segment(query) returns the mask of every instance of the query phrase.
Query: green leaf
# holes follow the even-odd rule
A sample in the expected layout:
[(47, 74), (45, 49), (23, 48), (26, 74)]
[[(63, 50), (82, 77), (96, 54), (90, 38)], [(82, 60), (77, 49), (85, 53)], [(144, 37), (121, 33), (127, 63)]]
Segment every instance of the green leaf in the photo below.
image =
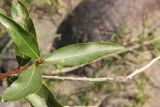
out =
[(6, 11), (0, 8), (0, 13), (6, 15)]
[(3, 100), (6, 101), (15, 101), (23, 98), (29, 95), (30, 94), (34, 93), (40, 89), (42, 85), (42, 75), (40, 71), (36, 65), (33, 65), (26, 70), (21, 73), (19, 77), (10, 87), (6, 89), (2, 96)]
[(15, 50), (17, 62), (18, 62), (19, 66), (23, 66), (30, 62), (31, 60), (31, 58), (23, 54), (21, 54), (21, 53), (17, 47), (18, 46), (15, 46)]
[[(41, 88), (36, 94), (45, 100), (48, 106), (49, 107), (63, 107), (56, 99), (53, 94), (46, 85), (47, 84), (43, 84)], [(38, 106), (37, 105), (37, 107), (38, 107)]]
[(29, 9), (31, 8), (31, 4), (33, 0), (17, 0), (22, 2), (20, 3), (23, 3), (25, 6), (26, 7)]
[(35, 60), (40, 59), (40, 54), (37, 41), (34, 37), (33, 39), (33, 34), (28, 32), (29, 31), (24, 30), (21, 26), (14, 21), (8, 17), (0, 13), (0, 23), (6, 28), (10, 35), (12, 39), (16, 45), (19, 50), (21, 54), (25, 55)]
[(43, 84), (40, 90), (36, 93), (30, 95), (25, 98), (30, 102), (31, 106), (36, 107), (63, 107), (55, 98), (53, 94), (52, 93), (45, 84)]
[(57, 50), (54, 52), (45, 57), (45, 61), (49, 63), (65, 66), (67, 65), (71, 66), (83, 64), (88, 63), (97, 59), (98, 58), (105, 56), (109, 56), (116, 53), (123, 52), (121, 51), (125, 49), (123, 47), (116, 44), (115, 44), (108, 42), (91, 42), (87, 43), (83, 43), (77, 44), (66, 46)]
[(51, 106), (47, 106), (46, 101), (42, 98), (35, 94), (30, 94), (30, 95), (25, 98), (30, 102), (30, 104), (34, 107), (49, 107)]
[(36, 33), (34, 25), (32, 20), (29, 14), (27, 9), (20, 1), (14, 0), (12, 3), (11, 11), (11, 15), (14, 21), (16, 22), (24, 28), (24, 29), (33, 34), (33, 36), (32, 34), (33, 38), (36, 38)]
[[(33, 34), (34, 35), (30, 35), (34, 38), (32, 39), (36, 39), (36, 33), (34, 25), (32, 20), (29, 15), (27, 8), (19, 1), (15, 0), (12, 1), (11, 13), (13, 20), (23, 27), (24, 29)], [(18, 50), (17, 46), (15, 50), (16, 54), (16, 57), (19, 65), (22, 66), (23, 66), (28, 63), (28, 62), (32, 59), (26, 56), (27, 55), (21, 54), (22, 53)]]

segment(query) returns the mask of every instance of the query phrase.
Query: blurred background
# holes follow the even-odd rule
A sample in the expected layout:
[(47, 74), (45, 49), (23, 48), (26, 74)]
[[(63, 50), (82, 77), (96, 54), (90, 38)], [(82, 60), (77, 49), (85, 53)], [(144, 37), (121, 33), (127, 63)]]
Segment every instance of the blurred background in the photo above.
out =
[[(43, 56), (59, 48), (70, 44), (94, 41), (110, 41), (121, 45), (130, 49), (130, 50), (122, 54), (114, 56), (110, 58), (106, 58), (96, 62), (76, 69), (72, 69), (69, 67), (59, 69), (53, 65), (47, 65), (41, 66), (44, 74), (49, 75), (69, 76), (76, 77), (96, 77), (94, 78), (103, 77), (126, 76), (146, 64), (154, 58), (158, 56), (160, 52), (160, 27), (159, 29), (160, 21), (160, 0), (86, 0), (21, 0), (27, 7), (35, 25), (38, 41), (42, 55)], [(153, 66), (146, 70), (146, 72), (139, 75), (132, 81), (126, 83), (108, 82), (87, 82), (47, 80), (47, 84), (55, 95), (59, 102), (66, 106), (82, 106), (105, 107), (160, 107), (160, 80), (159, 76), (160, 62), (156, 62)], [(17, 64), (14, 52), (14, 46), (8, 35), (7, 31), (0, 25), (0, 72), (3, 73), (9, 70), (17, 68)], [(25, 100), (15, 102), (4, 104), (0, 104), (0, 107), (31, 107)], [(0, 0), (0, 8), (4, 9), (9, 17), (10, 15), (10, 9), (12, 0)], [(0, 91), (1, 95), (8, 85), (6, 79), (0, 81)], [(66, 69), (70, 69), (63, 73), (57, 73)]]

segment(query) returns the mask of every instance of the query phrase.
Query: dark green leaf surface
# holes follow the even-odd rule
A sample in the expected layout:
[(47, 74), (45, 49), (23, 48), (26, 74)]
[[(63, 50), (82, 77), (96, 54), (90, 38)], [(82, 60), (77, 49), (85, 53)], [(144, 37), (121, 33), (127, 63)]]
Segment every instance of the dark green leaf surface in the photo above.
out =
[(64, 66), (68, 65), (70, 66), (83, 64), (88, 63), (97, 59), (98, 58), (105, 56), (109, 56), (113, 54), (121, 52), (121, 51), (125, 49), (123, 47), (116, 44), (115, 44), (108, 42), (92, 42), (88, 43), (83, 43), (77, 44), (66, 46), (57, 50), (54, 52), (48, 55), (45, 59), (46, 62), (58, 65), (62, 65)]
[(31, 58), (23, 54), (20, 54), (22, 53), (18, 50), (17, 46), (15, 46), (15, 50), (17, 62), (18, 62), (19, 66), (23, 66), (30, 62), (31, 60)]
[(34, 37), (33, 39), (33, 34), (28, 32), (29, 31), (24, 30), (21, 26), (11, 19), (4, 15), (0, 13), (0, 21), (3, 26), (7, 29), (12, 39), (21, 53), (22, 54), (31, 58), (35, 60), (40, 59), (40, 54), (37, 41)]
[(18, 79), (7, 89), (4, 91), (6, 92), (4, 92), (2, 97), (4, 101), (15, 101), (23, 98), (37, 91), (41, 88), (42, 84), (42, 75), (40, 71), (36, 66), (37, 65), (32, 65), (32, 66), (28, 68), (28, 70), (23, 71), (20, 75)]
[[(63, 107), (56, 99), (53, 94), (45, 84), (43, 84), (41, 88), (36, 94), (45, 100), (48, 106), (49, 107)], [(38, 107), (38, 106), (37, 105), (37, 107)]]
[(30, 9), (32, 6), (32, 1), (34, 0), (16, 0), (19, 1), (22, 3), (24, 4), (22, 5), (26, 5), (24, 6), (28, 8), (26, 9)]
[[(36, 34), (34, 25), (32, 20), (29, 15), (27, 8), (19, 1), (15, 0), (12, 1), (11, 13), (13, 20), (16, 22), (22, 27), (29, 32), (33, 34), (34, 35), (30, 35), (35, 39), (36, 39)], [(28, 62), (32, 59), (26, 56), (27, 55), (21, 54), (22, 53), (18, 50), (17, 46), (15, 50), (16, 54), (16, 57), (19, 65), (22, 66), (23, 66), (28, 63)]]
[(36, 38), (36, 33), (34, 25), (32, 20), (30, 16), (29, 15), (27, 8), (19, 1), (17, 3), (17, 0), (14, 0), (12, 3), (11, 11), (11, 15), (14, 21), (18, 23), (20, 25), (26, 30), (33, 34), (33, 36), (32, 34), (33, 38)]

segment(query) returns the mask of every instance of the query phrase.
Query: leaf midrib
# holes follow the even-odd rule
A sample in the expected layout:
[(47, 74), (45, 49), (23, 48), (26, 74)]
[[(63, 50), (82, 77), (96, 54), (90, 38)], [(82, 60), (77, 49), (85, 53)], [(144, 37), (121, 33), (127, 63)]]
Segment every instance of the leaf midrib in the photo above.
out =
[(36, 53), (32, 48), (25, 40), (22, 36), (19, 36), (20, 38), (24, 40), (25, 44), (29, 47), (36, 56), (39, 60), (39, 55), (37, 54)]
[[(18, 36), (26, 43), (24, 44), (28, 44), (27, 45), (31, 50), (35, 56), (39, 59), (40, 59), (39, 55), (35, 53), (35, 52), (32, 48), (31, 46), (30, 48), (30, 46), (25, 40), (23, 37), (24, 36)], [(13, 23), (17, 25), (29, 34), (30, 33), (22, 28), (24, 27), (22, 27), (13, 20), (12, 19), (2, 14), (0, 14), (2, 17), (2, 18), (6, 18), (4, 17), (8, 18), (6, 19), (9, 20)], [(30, 34), (33, 36), (34, 36), (32, 33)], [(11, 31), (13, 30), (11, 29), (10, 29)], [(38, 48), (37, 46), (36, 48)], [(19, 34), (18, 33), (18, 35), (19, 35)], [(34, 39), (35, 41), (35, 38)], [(36, 42), (37, 44), (37, 41)]]

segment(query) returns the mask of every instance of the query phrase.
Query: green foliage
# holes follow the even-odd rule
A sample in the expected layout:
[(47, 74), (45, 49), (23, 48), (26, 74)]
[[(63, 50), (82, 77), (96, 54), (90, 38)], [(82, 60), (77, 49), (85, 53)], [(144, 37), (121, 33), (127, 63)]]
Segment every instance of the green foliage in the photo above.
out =
[(35, 94), (31, 94), (25, 98), (30, 102), (33, 107), (48, 107), (45, 100), (37, 95)]
[[(107, 56), (107, 57), (121, 52), (125, 49), (123, 47), (112, 43), (106, 42), (97, 42), (83, 43), (71, 45), (62, 48), (57, 50), (54, 52), (48, 55), (43, 59), (41, 58), (39, 49), (36, 37), (36, 33), (34, 25), (32, 20), (29, 14), (27, 9), (24, 4), (17, 0), (14, 0), (12, 3), (11, 14), (12, 18), (10, 18), (4, 14), (3, 10), (0, 10), (0, 22), (1, 24), (8, 32), (15, 45), (15, 50), (17, 58), (17, 60), (20, 66), (24, 66), (15, 70), (17, 73), (22, 70), (22, 73), (19, 75), (17, 80), (13, 81), (9, 88), (6, 89), (2, 96), (2, 101), (14, 101), (19, 100), (23, 98), (25, 98), (30, 102), (32, 106), (37, 107), (62, 107), (62, 106), (55, 98), (53, 94), (44, 83), (42, 85), (42, 74), (40, 70), (38, 65), (44, 63), (44, 62), (51, 63), (56, 65), (69, 66), (79, 65), (88, 63), (102, 57)], [(52, 4), (58, 5), (58, 0), (51, 0)], [(32, 60), (32, 63), (29, 61)], [(21, 1), (25, 1), (27, 0), (23, 0)], [(30, 63), (30, 65), (26, 64)]]
[(56, 101), (56, 100), (53, 94), (45, 84), (43, 84), (41, 88), (36, 94), (42, 98), (45, 99), (46, 103), (47, 103), (48, 107), (62, 107), (62, 105)]
[(62, 48), (57, 50), (46, 57), (45, 56), (45, 61), (50, 63), (55, 64), (61, 65), (63, 66), (68, 65), (70, 66), (83, 64), (88, 63), (97, 59), (98, 58), (105, 56), (111, 56), (113, 54), (118, 53), (123, 51), (124, 49), (123, 47), (112, 43), (106, 42), (92, 42), (88, 43), (83, 43), (77, 44), (66, 46)]
[[(17, 3), (17, 0), (15, 0), (11, 3), (13, 4), (11, 10), (11, 15), (15, 22), (17, 22), (22, 27), (29, 32), (33, 34), (34, 35), (29, 35), (34, 39), (36, 39), (36, 33), (34, 25), (32, 19), (30, 17), (26, 7), (19, 1)], [(29, 62), (29, 61), (32, 59), (27, 56), (23, 54), (21, 54), (21, 53), (17, 47), (16, 45), (16, 51), (15, 49), (16, 55), (16, 57), (18, 62), (20, 66), (22, 66)]]
[(26, 30), (33, 34), (34, 38), (36, 38), (36, 33), (34, 25), (32, 20), (30, 16), (26, 7), (19, 1), (17, 3), (17, 0), (15, 1), (13, 1), (12, 5), (13, 4), (11, 9), (11, 13), (12, 19), (20, 25)]
[(26, 7), (29, 9), (31, 6), (31, 4), (33, 0), (15, 0), (18, 1), (22, 2), (25, 6)]
[(45, 84), (43, 84), (39, 91), (34, 94), (32, 94), (26, 97), (26, 99), (30, 102), (32, 106), (37, 107), (63, 107), (60, 103), (59, 104), (52, 93)]
[(39, 69), (36, 65), (32, 65), (32, 66), (28, 68), (28, 69), (21, 73), (18, 79), (7, 89), (6, 90), (3, 95), (3, 97), (2, 95), (3, 100), (8, 101), (15, 101), (23, 98), (29, 95), (30, 94), (34, 93), (40, 89), (42, 85), (42, 75)]
[(6, 28), (12, 39), (16, 45), (21, 54), (25, 55), (35, 60), (40, 59), (40, 54), (37, 42), (35, 38), (33, 38), (33, 34), (29, 32), (24, 29), (18, 24), (14, 21), (8, 17), (2, 14), (0, 14), (0, 21), (2, 25)]

